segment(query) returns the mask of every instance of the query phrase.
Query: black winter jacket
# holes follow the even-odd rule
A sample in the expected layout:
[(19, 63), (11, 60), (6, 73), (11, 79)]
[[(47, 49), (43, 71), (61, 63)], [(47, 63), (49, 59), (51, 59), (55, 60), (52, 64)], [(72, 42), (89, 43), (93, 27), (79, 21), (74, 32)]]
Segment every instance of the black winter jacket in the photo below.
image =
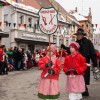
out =
[(91, 41), (88, 39), (84, 37), (83, 38), (83, 39), (75, 41), (78, 42), (80, 46), (79, 51), (85, 58), (90, 58), (92, 60), (93, 64), (94, 67), (98, 67), (97, 66), (96, 53), (93, 45)]

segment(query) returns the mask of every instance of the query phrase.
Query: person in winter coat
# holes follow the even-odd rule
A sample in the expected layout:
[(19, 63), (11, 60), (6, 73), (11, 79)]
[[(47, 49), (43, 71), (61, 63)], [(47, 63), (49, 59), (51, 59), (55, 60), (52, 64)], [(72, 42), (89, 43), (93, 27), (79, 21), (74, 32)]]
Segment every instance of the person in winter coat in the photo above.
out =
[(2, 67), (3, 63), (3, 53), (4, 51), (2, 46), (0, 46), (0, 75), (4, 74), (3, 73), (3, 65)]
[[(80, 46), (79, 51), (82, 55), (83, 56), (86, 58), (86, 62), (89, 63), (90, 63), (90, 59), (92, 61), (93, 65), (93, 69), (96, 73), (97, 72), (96, 68), (97, 70), (97, 63), (96, 54), (93, 44), (90, 40), (85, 37), (86, 35), (86, 34), (82, 28), (79, 28), (77, 31), (77, 33), (73, 34), (77, 36), (77, 41), (75, 42), (79, 43)], [(86, 85), (90, 85), (90, 67), (87, 67), (87, 68), (84, 75), (85, 82), (85, 86)], [(86, 86), (86, 90), (83, 94), (83, 96), (89, 96), (89, 94), (87, 86)]]
[(35, 60), (37, 64), (38, 62), (38, 61), (40, 57), (40, 56), (39, 52), (36, 52)]
[(17, 60), (18, 52), (18, 48), (16, 47), (14, 47), (13, 54), (13, 65), (15, 70), (18, 70), (18, 64)]
[(86, 59), (79, 53), (78, 48), (79, 50), (79, 44), (76, 42), (72, 42), (70, 45), (70, 50), (71, 54), (67, 56), (66, 56), (64, 64), (64, 69), (63, 69), (65, 73), (67, 76), (67, 82), (66, 87), (67, 85), (67, 91), (69, 94), (69, 99), (72, 100), (81, 100), (82, 98), (82, 94), (85, 90), (85, 83), (83, 75), (84, 75), (86, 68), (87, 70)]
[[(59, 78), (59, 74), (61, 70), (62, 67), (61, 64), (60, 60), (57, 58), (55, 52), (56, 54), (56, 47), (54, 45), (50, 45), (50, 49), (48, 46), (47, 51), (47, 53), (45, 57), (39, 59), (38, 63), (38, 67), (39, 66), (41, 70), (43, 70), (41, 74), (41, 80), (39, 84), (38, 91), (38, 97), (44, 100), (51, 99), (49, 100), (54, 100), (58, 98), (60, 93), (59, 88), (59, 84), (58, 82)], [(51, 61), (50, 58), (50, 51), (51, 53)]]
[(22, 49), (19, 48), (17, 51), (17, 66), (18, 70), (22, 69), (21, 65), (23, 58)]
[(46, 55), (46, 50), (44, 48), (40, 54), (40, 57), (45, 57)]
[(8, 67), (7, 60), (8, 62), (8, 57), (6, 53), (6, 50), (5, 45), (1, 45), (0, 48), (0, 63), (1, 67), (0, 65), (1, 69), (0, 67), (0, 73), (1, 75), (8, 74)]
[(96, 53), (97, 64), (100, 70), (100, 53), (97, 49), (96, 51), (95, 49)]
[[(80, 46), (79, 51), (82, 55), (83, 56), (86, 58), (86, 62), (89, 63), (90, 63), (90, 59), (92, 61), (93, 65), (93, 73), (95, 73), (94, 77), (94, 79), (97, 72), (98, 74), (99, 70), (97, 68), (97, 63), (96, 54), (93, 44), (90, 40), (85, 37), (86, 35), (86, 34), (82, 28), (79, 28), (75, 34), (73, 34), (77, 36), (77, 38), (76, 42), (79, 43)], [(89, 94), (88, 90), (87, 85), (90, 85), (90, 67), (87, 67), (87, 68), (84, 75), (85, 83), (86, 87), (86, 91), (81, 95), (85, 96), (89, 96)], [(62, 48), (66, 49), (67, 51), (68, 49), (68, 47), (67, 47), (62, 44), (61, 47)]]
[(9, 71), (13, 69), (13, 53), (11, 49), (9, 47), (7, 52), (8, 58), (8, 67)]
[(31, 51), (28, 50), (27, 53), (27, 59), (28, 57), (27, 62), (27, 67), (28, 69), (33, 67), (32, 56)]
[(27, 58), (28, 60), (27, 55), (23, 47), (22, 49), (22, 53), (21, 51), (22, 56), (21, 69), (24, 70), (27, 68)]

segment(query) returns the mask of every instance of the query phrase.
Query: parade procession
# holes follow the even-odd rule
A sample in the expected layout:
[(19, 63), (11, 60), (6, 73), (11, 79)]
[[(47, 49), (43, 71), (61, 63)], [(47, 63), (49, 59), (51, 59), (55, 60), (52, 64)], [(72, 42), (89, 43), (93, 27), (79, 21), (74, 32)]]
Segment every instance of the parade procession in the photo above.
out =
[(100, 100), (100, 41), (100, 15), (98, 12), (100, 1), (90, 0), (32, 0), (0, 0), (0, 100)]

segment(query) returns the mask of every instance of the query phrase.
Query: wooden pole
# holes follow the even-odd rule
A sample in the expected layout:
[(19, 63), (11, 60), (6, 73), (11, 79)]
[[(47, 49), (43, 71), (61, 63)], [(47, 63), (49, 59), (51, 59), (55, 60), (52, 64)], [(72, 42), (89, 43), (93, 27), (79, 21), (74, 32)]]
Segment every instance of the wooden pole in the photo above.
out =
[[(50, 41), (50, 33), (49, 36), (49, 57), (51, 62), (51, 51), (50, 44), (51, 46)], [(51, 85), (52, 79), (52, 75), (50, 73), (50, 84), (49, 91), (51, 94)], [(50, 68), (51, 70), (51, 65)]]
[(50, 34), (49, 37), (49, 52), (50, 62), (51, 60), (51, 53), (50, 42)]

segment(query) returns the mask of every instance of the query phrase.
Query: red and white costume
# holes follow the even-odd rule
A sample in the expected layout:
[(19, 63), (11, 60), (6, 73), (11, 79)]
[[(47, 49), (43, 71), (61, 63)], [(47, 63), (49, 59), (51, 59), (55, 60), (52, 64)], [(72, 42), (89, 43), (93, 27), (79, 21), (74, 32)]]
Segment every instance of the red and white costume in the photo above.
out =
[[(53, 100), (58, 98), (60, 92), (59, 87), (58, 78), (59, 80), (59, 74), (61, 70), (62, 67), (61, 64), (60, 60), (57, 58), (55, 54), (51, 56), (51, 60), (53, 63), (52, 69), (54, 70), (55, 74), (50, 74), (45, 77), (45, 76), (50, 68), (46, 68), (45, 66), (47, 62), (48, 63), (50, 60), (47, 54), (45, 57), (39, 59), (38, 63), (38, 67), (39, 66), (41, 70), (43, 70), (41, 74), (41, 79), (38, 90), (38, 94), (39, 98), (44, 99), (53, 99)], [(51, 48), (54, 52), (54, 47), (53, 49), (51, 45)]]
[(69, 94), (69, 99), (72, 100), (80, 100), (82, 97), (81, 92), (82, 94), (85, 90), (85, 84), (83, 76), (86, 69), (87, 68), (86, 63), (86, 59), (78, 52), (74, 53), (76, 54), (71, 54), (65, 58), (64, 67), (64, 69), (63, 69), (65, 73), (69, 71), (70, 69), (74, 68), (77, 73), (78, 74), (74, 75), (72, 70), (70, 73), (70, 75), (67, 75), (67, 81), (66, 85), (67, 91)]

